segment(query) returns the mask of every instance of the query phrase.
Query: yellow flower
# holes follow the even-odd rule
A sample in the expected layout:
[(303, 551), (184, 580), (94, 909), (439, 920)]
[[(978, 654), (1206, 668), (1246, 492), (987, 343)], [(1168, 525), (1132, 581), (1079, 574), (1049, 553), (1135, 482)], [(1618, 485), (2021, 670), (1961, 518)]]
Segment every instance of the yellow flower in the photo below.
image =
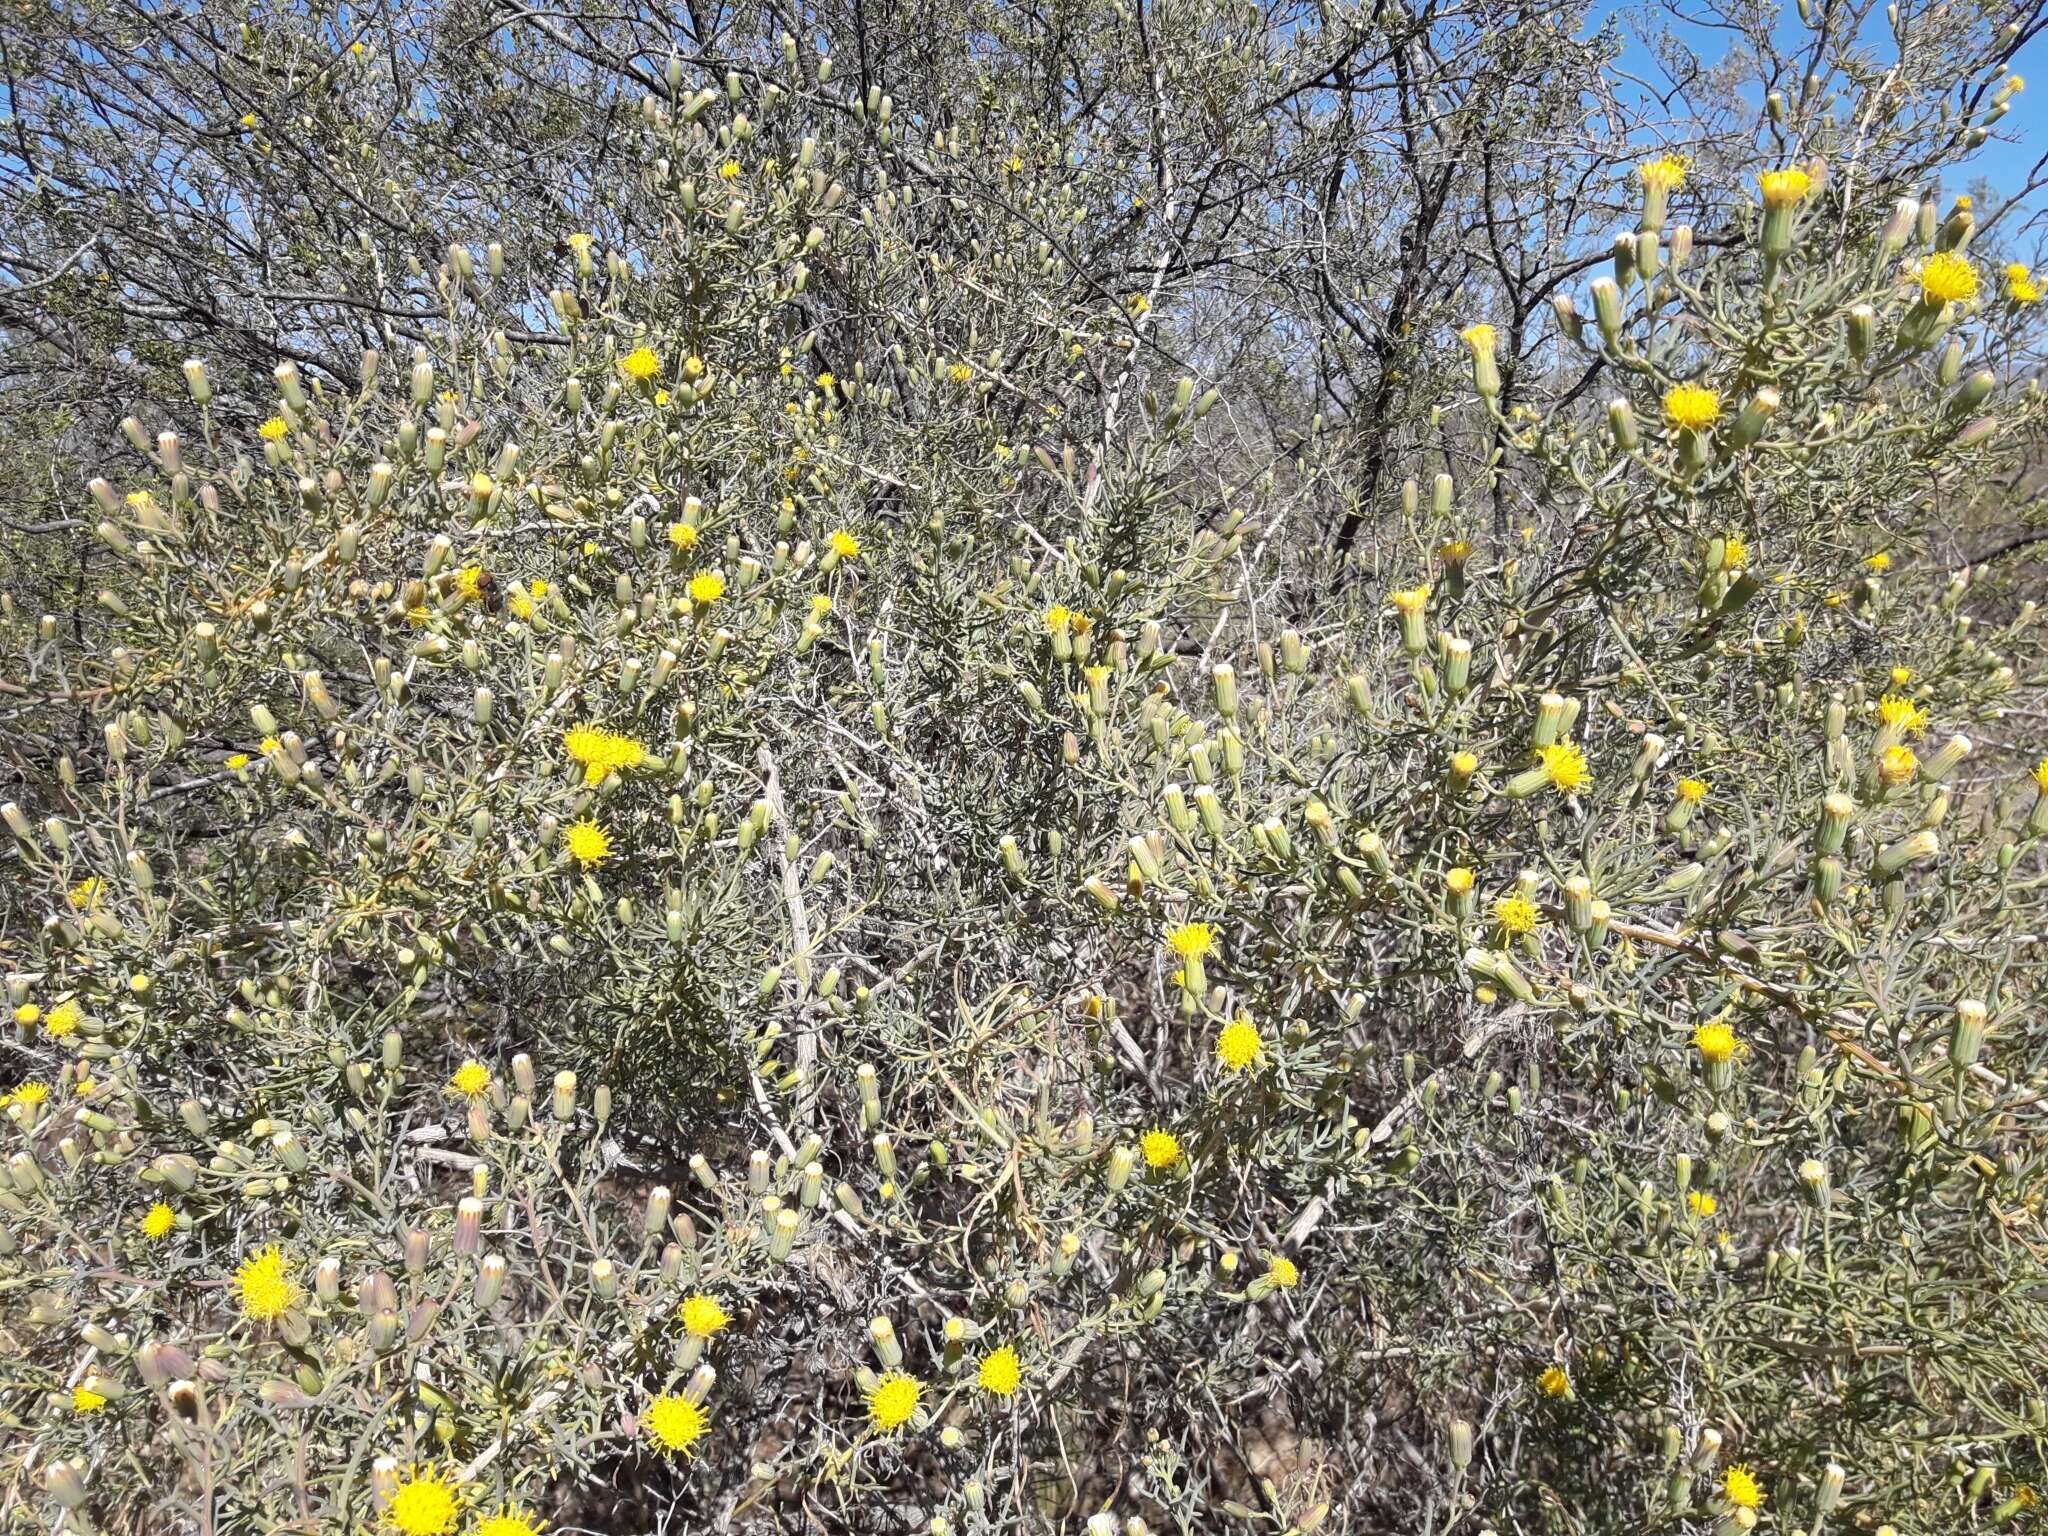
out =
[(1141, 1140), (1141, 1151), (1148, 1166), (1156, 1170), (1165, 1170), (1178, 1164), (1183, 1158), (1183, 1151), (1177, 1137), (1163, 1129), (1155, 1128), (1145, 1133)]
[(1553, 787), (1566, 794), (1574, 792), (1588, 781), (1589, 775), (1585, 755), (1577, 745), (1569, 741), (1563, 741), (1542, 749), (1539, 754), (1544, 769)]
[(639, 767), (649, 758), (646, 748), (635, 738), (598, 727), (585, 722), (580, 722), (564, 733), (564, 747), (571, 759), (585, 766), (585, 783), (598, 784), (618, 771)]
[(1745, 1465), (1730, 1466), (1724, 1476), (1722, 1490), (1723, 1496), (1730, 1505), (1743, 1509), (1756, 1510), (1764, 1504), (1766, 1496), (1760, 1484)]
[(1888, 693), (1879, 700), (1879, 716), (1883, 724), (1904, 733), (1923, 734), (1929, 719), (1927, 712), (1912, 700), (1901, 695)]
[(608, 834), (592, 819), (586, 818), (571, 824), (566, 830), (565, 839), (569, 853), (580, 864), (587, 867), (597, 865), (610, 857), (612, 849)]
[(1696, 805), (1705, 799), (1710, 789), (1709, 783), (1701, 779), (1688, 777), (1681, 779), (1676, 787), (1677, 798), (1686, 803)]
[(1760, 187), (1766, 207), (1784, 208), (1793, 206), (1804, 200), (1811, 190), (1812, 178), (1804, 169), (1788, 168), (1763, 173), (1760, 178)]
[(1215, 954), (1217, 934), (1214, 926), (1206, 922), (1187, 922), (1170, 929), (1164, 937), (1168, 948), (1183, 959), (1204, 958)]
[(1496, 347), (1497, 335), (1495, 327), (1486, 323), (1477, 323), (1464, 328), (1460, 333), (1460, 338), (1475, 357), (1493, 354)]
[(1043, 623), (1049, 633), (1057, 635), (1069, 632), (1075, 616), (1071, 610), (1062, 605), (1055, 604), (1044, 611)]
[(248, 753), (235, 753), (228, 756), (224, 761), (224, 766), (231, 771), (238, 773), (247, 768), (252, 759)]
[(1708, 1022), (1697, 1027), (1692, 1041), (1704, 1061), (1715, 1064), (1727, 1063), (1735, 1055), (1738, 1045), (1736, 1036), (1728, 1025), (1718, 1022)]
[(1889, 570), (1892, 563), (1892, 558), (1888, 552), (1878, 551), (1866, 557), (1863, 563), (1870, 570), (1877, 573), (1882, 573)]
[(1563, 1399), (1571, 1396), (1572, 1386), (1568, 1373), (1561, 1366), (1553, 1365), (1544, 1370), (1538, 1377), (1536, 1383), (1539, 1391), (1546, 1397), (1553, 1399)]
[(1299, 1269), (1292, 1260), (1285, 1256), (1275, 1254), (1269, 1261), (1267, 1277), (1275, 1288), (1289, 1291), (1299, 1284)]
[(594, 244), (594, 237), (587, 232), (579, 232), (568, 235), (565, 242), (578, 254), (586, 254)]
[(67, 999), (50, 1010), (44, 1020), (44, 1028), (52, 1039), (61, 1039), (76, 1033), (83, 1018), (82, 1010), (76, 999)]
[(652, 349), (644, 345), (635, 349), (618, 362), (618, 366), (621, 372), (637, 382), (646, 382), (657, 376), (661, 369), (660, 359)]
[(2042, 298), (2042, 287), (2023, 263), (2011, 263), (2004, 269), (2004, 290), (2007, 298), (2017, 305), (2032, 305)]
[(67, 903), (76, 910), (84, 910), (96, 905), (104, 890), (103, 882), (95, 875), (81, 881), (69, 889), (66, 894)]
[(657, 407), (665, 407), (669, 405), (672, 398), (669, 391), (664, 388), (657, 388), (654, 393), (653, 400)]
[(4, 1096), (0, 1096), (0, 1109), (16, 1105), (37, 1106), (47, 1101), (50, 1089), (41, 1082), (29, 1081), (18, 1085)]
[(265, 736), (259, 744), (259, 752), (266, 757), (271, 757), (282, 751), (282, 742), (277, 736)]
[(82, 1384), (74, 1387), (72, 1394), (72, 1405), (75, 1411), (81, 1414), (89, 1414), (98, 1412), (106, 1406), (109, 1400), (106, 1396)]
[(1910, 747), (1900, 744), (1889, 748), (1880, 756), (1877, 767), (1879, 779), (1887, 786), (1896, 788), (1911, 783), (1917, 774), (1918, 762), (1917, 756)]
[(22, 1028), (32, 1028), (42, 1017), (42, 1010), (35, 1004), (23, 1004), (15, 1009), (13, 1015), (15, 1023)]
[(1143, 293), (1132, 293), (1126, 301), (1126, 308), (1133, 317), (1141, 317), (1148, 313), (1151, 306), (1149, 299)]
[(450, 1536), (460, 1516), (461, 1500), (455, 1488), (435, 1470), (412, 1467), (402, 1476), (392, 1494), (386, 1512), (388, 1522), (405, 1536)]
[(983, 1358), (978, 1368), (977, 1381), (981, 1389), (999, 1397), (1008, 1397), (1015, 1393), (1021, 1383), (1021, 1362), (1017, 1351), (1013, 1346), (1005, 1344)]
[(732, 181), (738, 179), (742, 173), (742, 169), (737, 161), (729, 160), (721, 165), (719, 172), (720, 178), (725, 181)]
[(1431, 592), (1429, 585), (1425, 583), (1410, 589), (1392, 591), (1389, 596), (1391, 602), (1401, 613), (1411, 615), (1420, 614), (1425, 608)]
[(279, 442), (287, 436), (289, 429), (288, 423), (282, 417), (271, 417), (262, 423), (258, 430), (261, 438), (268, 442)]
[(1903, 665), (1897, 665), (1890, 669), (1889, 680), (1894, 688), (1902, 688), (1911, 683), (1915, 675), (1913, 669)]
[(473, 1059), (468, 1059), (463, 1062), (453, 1074), (448, 1085), (448, 1092), (470, 1099), (480, 1098), (491, 1086), (491, 1074), (483, 1064)]
[(1751, 562), (1750, 550), (1744, 537), (1738, 533), (1729, 533), (1724, 538), (1721, 568), (1724, 572), (1735, 573), (1745, 570)]
[(1637, 166), (1638, 177), (1645, 188), (1660, 188), (1667, 192), (1683, 189), (1688, 164), (1682, 156), (1665, 155)]
[(891, 1371), (881, 1377), (867, 1399), (870, 1419), (876, 1427), (886, 1432), (893, 1432), (909, 1422), (918, 1409), (923, 1388), (917, 1379), (900, 1371)]
[(650, 1435), (665, 1452), (689, 1455), (694, 1444), (708, 1430), (708, 1417), (700, 1406), (685, 1396), (664, 1393), (651, 1403), (642, 1419)]
[(455, 589), (464, 598), (473, 601), (482, 597), (484, 572), (482, 567), (477, 565), (467, 565), (457, 571), (454, 582)]
[(2036, 766), (2032, 776), (2042, 794), (2048, 795), (2048, 757), (2044, 757)]
[(1475, 880), (1474, 872), (1467, 867), (1457, 866), (1445, 871), (1444, 882), (1448, 890), (1457, 895), (1467, 894), (1473, 889)]
[(948, 371), (952, 381), (958, 384), (964, 384), (970, 382), (974, 376), (974, 369), (968, 364), (963, 362), (953, 364)]
[(1940, 251), (1929, 257), (1920, 267), (1918, 278), (1924, 300), (1930, 304), (1937, 305), (1972, 299), (1979, 290), (1978, 273), (1968, 259), (1953, 251)]
[(836, 377), (829, 371), (822, 371), (816, 376), (815, 385), (820, 391), (830, 393), (836, 385)]
[(1215, 1046), (1217, 1057), (1224, 1067), (1232, 1071), (1240, 1071), (1256, 1062), (1262, 1049), (1262, 1041), (1256, 1026), (1248, 1016), (1242, 1014), (1220, 1031)]
[(729, 1325), (730, 1317), (719, 1301), (712, 1295), (700, 1292), (690, 1296), (682, 1303), (681, 1316), (686, 1331), (697, 1339), (709, 1339)]
[(1518, 892), (1496, 900), (1493, 909), (1495, 920), (1506, 933), (1517, 936), (1531, 934), (1541, 923), (1540, 913), (1534, 903)]
[(481, 1521), (474, 1529), (471, 1536), (539, 1536), (541, 1524), (530, 1510), (506, 1504), (495, 1514)]
[(166, 1203), (159, 1201), (150, 1206), (140, 1220), (140, 1227), (145, 1237), (152, 1241), (160, 1241), (175, 1229), (175, 1211)]
[(863, 550), (858, 538), (847, 529), (835, 529), (828, 537), (828, 541), (833, 551), (842, 559), (853, 559), (858, 557)]
[(1711, 427), (1721, 416), (1721, 402), (1718, 392), (1695, 383), (1688, 382), (1675, 385), (1665, 393), (1662, 404), (1666, 416), (1678, 427), (1696, 431)]
[(717, 601), (723, 596), (726, 589), (725, 579), (720, 572), (712, 569), (704, 569), (693, 575), (688, 585), (688, 595), (694, 603), (707, 606)]
[(1710, 1193), (1695, 1190), (1688, 1193), (1687, 1201), (1688, 1207), (1692, 1214), (1703, 1219), (1715, 1215), (1719, 1208), (1718, 1200)]
[(671, 525), (668, 530), (668, 540), (675, 549), (686, 552), (694, 549), (699, 541), (699, 532), (695, 526), (683, 522), (678, 522)]
[(237, 1270), (234, 1280), (241, 1310), (246, 1317), (257, 1322), (274, 1320), (288, 1311), (299, 1302), (304, 1293), (294, 1277), (294, 1267), (276, 1244), (270, 1244), (250, 1255)]

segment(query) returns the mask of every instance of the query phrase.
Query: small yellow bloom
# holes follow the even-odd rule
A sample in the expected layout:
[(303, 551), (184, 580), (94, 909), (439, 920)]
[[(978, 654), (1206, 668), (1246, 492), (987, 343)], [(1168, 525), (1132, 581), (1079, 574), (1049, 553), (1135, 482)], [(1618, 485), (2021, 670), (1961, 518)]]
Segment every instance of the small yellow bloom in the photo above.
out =
[(1299, 1271), (1295, 1263), (1286, 1256), (1276, 1254), (1270, 1258), (1266, 1277), (1276, 1289), (1291, 1290), (1299, 1284)]
[(1724, 1023), (1710, 1022), (1700, 1025), (1695, 1031), (1693, 1043), (1704, 1061), (1714, 1064), (1722, 1064), (1732, 1059), (1738, 1048), (1738, 1041), (1732, 1029)]
[(664, 1452), (690, 1455), (692, 1446), (708, 1430), (708, 1417), (700, 1406), (685, 1396), (666, 1394), (655, 1399), (649, 1406), (642, 1420), (650, 1435)]
[(152, 1241), (160, 1241), (174, 1231), (176, 1219), (172, 1206), (160, 1201), (151, 1205), (140, 1220), (140, 1227), (144, 1236)]
[(1155, 1127), (1141, 1138), (1141, 1152), (1148, 1166), (1156, 1170), (1166, 1170), (1180, 1163), (1184, 1156), (1181, 1144), (1173, 1134)]
[(1172, 952), (1184, 959), (1209, 957), (1215, 953), (1217, 936), (1215, 926), (1206, 922), (1187, 922), (1170, 929), (1166, 935), (1166, 944)]
[(1389, 594), (1389, 600), (1399, 612), (1411, 616), (1423, 613), (1432, 590), (1426, 582), (1411, 589), (1395, 590)]
[(1745, 538), (1740, 534), (1731, 532), (1724, 537), (1721, 571), (1732, 574), (1748, 569), (1751, 559), (1751, 553)]
[(893, 1432), (910, 1422), (919, 1407), (923, 1389), (918, 1379), (899, 1371), (892, 1371), (882, 1376), (868, 1396), (869, 1417), (876, 1428), (886, 1432)]
[(1885, 725), (1907, 734), (1923, 734), (1929, 719), (1927, 711), (1908, 697), (1888, 693), (1880, 699), (1878, 709), (1880, 719)]
[(859, 557), (862, 552), (862, 546), (858, 538), (847, 529), (835, 529), (828, 537), (829, 546), (842, 559), (851, 560)]
[(487, 1092), (491, 1085), (491, 1075), (487, 1067), (474, 1059), (467, 1059), (459, 1066), (449, 1081), (448, 1091), (456, 1095), (473, 1100), (479, 1098)]
[(1677, 427), (1697, 431), (1711, 427), (1721, 416), (1721, 400), (1717, 391), (1695, 383), (1685, 382), (1674, 386), (1665, 393), (1662, 404), (1666, 415)]
[(1864, 563), (1867, 569), (1877, 573), (1883, 573), (1890, 569), (1892, 562), (1892, 558), (1888, 552), (1880, 551), (1873, 553), (1865, 558)]
[(1572, 1392), (1572, 1384), (1568, 1374), (1562, 1366), (1551, 1365), (1538, 1376), (1536, 1384), (1540, 1392), (1547, 1398), (1559, 1400), (1569, 1397)]
[(1075, 615), (1071, 610), (1062, 605), (1055, 604), (1044, 611), (1043, 618), (1044, 627), (1051, 634), (1058, 635), (1070, 632)]
[(72, 1394), (72, 1404), (74, 1411), (84, 1415), (98, 1412), (106, 1406), (109, 1400), (106, 1396), (82, 1384), (74, 1387)]
[(83, 1019), (83, 1010), (76, 999), (67, 999), (50, 1010), (44, 1020), (44, 1027), (49, 1036), (54, 1039), (66, 1038), (77, 1031)]
[(104, 885), (98, 876), (90, 876), (70, 888), (66, 894), (67, 903), (76, 910), (85, 910), (96, 906), (104, 891)]
[(485, 1519), (475, 1527), (472, 1536), (540, 1536), (541, 1524), (530, 1510), (508, 1504), (501, 1506), (497, 1513)]
[(569, 854), (580, 864), (586, 867), (598, 865), (611, 856), (612, 848), (608, 833), (592, 819), (586, 818), (571, 824), (566, 830), (565, 839)]
[(1724, 1476), (1722, 1487), (1723, 1498), (1732, 1506), (1743, 1509), (1756, 1510), (1764, 1504), (1766, 1496), (1762, 1487), (1745, 1464), (1729, 1467)]
[(1477, 323), (1464, 328), (1460, 333), (1460, 338), (1475, 357), (1494, 354), (1497, 343), (1497, 333), (1495, 327), (1486, 323)]
[(1918, 761), (1917, 756), (1910, 747), (1899, 744), (1889, 748), (1880, 756), (1877, 767), (1878, 777), (1885, 786), (1896, 788), (1911, 783), (1917, 775)]
[(235, 753), (229, 755), (224, 761), (224, 766), (231, 771), (238, 773), (247, 768), (252, 759), (248, 753)]
[(1693, 1215), (1703, 1219), (1715, 1215), (1719, 1208), (1719, 1203), (1715, 1196), (1707, 1192), (1695, 1190), (1688, 1193), (1687, 1200), (1688, 1208)]
[(1681, 190), (1686, 182), (1687, 162), (1682, 156), (1664, 155), (1637, 166), (1637, 174), (1645, 189), (1658, 188), (1667, 192)]
[(981, 1389), (999, 1397), (1007, 1398), (1016, 1392), (1021, 1382), (1021, 1360), (1014, 1346), (1005, 1344), (983, 1358), (977, 1371), (977, 1382)]
[(644, 383), (656, 377), (661, 372), (661, 363), (657, 354), (650, 348), (644, 345), (635, 349), (619, 361), (618, 366), (621, 372), (635, 381)]
[(1552, 786), (1562, 793), (1573, 793), (1588, 782), (1589, 772), (1585, 756), (1581, 748), (1568, 740), (1541, 749), (1539, 754), (1543, 767)]
[(1249, 1016), (1241, 1014), (1221, 1030), (1216, 1041), (1216, 1054), (1223, 1066), (1232, 1071), (1240, 1071), (1256, 1062), (1262, 1049), (1262, 1041), (1258, 1030)]
[(1460, 896), (1467, 894), (1474, 888), (1475, 876), (1471, 869), (1463, 866), (1457, 866), (1445, 871), (1444, 882), (1449, 891)]
[(20, 1084), (0, 1098), (0, 1109), (16, 1105), (32, 1107), (40, 1105), (47, 1101), (50, 1091), (47, 1085), (36, 1081), (29, 1081)]
[(822, 371), (816, 376), (815, 385), (821, 391), (829, 394), (836, 386), (836, 377), (829, 371)]
[(716, 1297), (702, 1292), (689, 1296), (681, 1306), (681, 1316), (686, 1332), (699, 1339), (710, 1339), (729, 1325), (731, 1318)]
[(1706, 798), (1710, 788), (1709, 782), (1701, 779), (1688, 777), (1680, 780), (1675, 788), (1678, 799), (1686, 803), (1697, 805)]
[(742, 169), (739, 163), (733, 160), (727, 160), (721, 166), (719, 172), (720, 179), (728, 182), (738, 179), (742, 173)]
[(694, 574), (688, 584), (688, 595), (694, 603), (707, 606), (716, 602), (725, 594), (726, 582), (721, 572), (711, 569), (703, 569)]
[(42, 1017), (42, 1010), (35, 1004), (24, 1004), (15, 1008), (13, 1016), (15, 1023), (22, 1028), (30, 1028), (37, 1024)]
[(1920, 266), (1918, 279), (1924, 300), (1933, 305), (1970, 300), (1979, 290), (1979, 277), (1972, 263), (1955, 251), (1940, 251), (1929, 257)]
[(294, 1267), (276, 1244), (270, 1244), (250, 1255), (237, 1270), (234, 1281), (241, 1310), (251, 1321), (271, 1321), (281, 1316), (298, 1303), (304, 1293), (296, 1281)]
[(263, 422), (259, 428), (259, 436), (265, 441), (274, 443), (281, 441), (287, 436), (289, 429), (288, 423), (282, 418), (274, 416)]
[(1760, 187), (1766, 207), (1784, 208), (1796, 205), (1807, 197), (1812, 188), (1812, 178), (1808, 172), (1799, 168), (1786, 168), (1763, 173), (1760, 178)]
[(687, 552), (695, 549), (699, 541), (699, 531), (692, 525), (681, 521), (670, 525), (668, 532), (668, 539), (672, 546), (679, 551)]
[(393, 1492), (386, 1510), (386, 1518), (404, 1536), (451, 1536), (460, 1516), (462, 1501), (457, 1489), (436, 1470), (412, 1467), (403, 1475)]
[(2044, 757), (2035, 767), (2032, 776), (2041, 794), (2048, 795), (2048, 757)]
[(2004, 291), (2008, 300), (2017, 305), (2030, 305), (2040, 301), (2044, 289), (2023, 263), (2011, 263), (2004, 270)]
[(1495, 920), (1503, 931), (1510, 935), (1521, 936), (1532, 933), (1541, 924), (1541, 913), (1533, 902), (1518, 892), (1496, 900), (1493, 910)]

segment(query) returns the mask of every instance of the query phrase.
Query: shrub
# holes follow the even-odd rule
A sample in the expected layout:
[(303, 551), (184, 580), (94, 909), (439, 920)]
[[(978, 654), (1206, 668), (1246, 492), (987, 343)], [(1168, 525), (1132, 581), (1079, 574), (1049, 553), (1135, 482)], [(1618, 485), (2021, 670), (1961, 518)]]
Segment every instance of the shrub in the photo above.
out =
[[(1433, 339), (1434, 404), (1383, 484), (1345, 429), (1307, 415), (1262, 446), (1212, 356), (1191, 276), (1168, 260), (1103, 288), (1062, 247), (1102, 189), (1022, 152), (837, 85), (793, 42), (728, 80), (652, 74), (622, 141), (641, 239), (562, 230), (544, 296), (475, 241), (422, 266), (418, 345), (366, 351), (354, 376), (285, 358), (261, 401), (196, 357), (88, 492), (96, 601), (69, 626), (8, 600), (23, 771), (12, 802), (5, 1252), (9, 1516), (25, 1529), (471, 1533), (719, 1527), (1452, 1530), (1937, 1530), (2031, 1519), (2043, 1447), (2043, 764), (2035, 612), (1992, 573), (1940, 561), (1940, 525), (2007, 482), (2042, 414), (2025, 361), (2035, 290), (1987, 256), (1970, 202), (1865, 195), (1852, 114), (1804, 106), (1802, 148), (1719, 156), (1700, 236), (1673, 219), (1684, 163), (1646, 153), (1610, 265), (1547, 323), (1478, 306)], [(1918, 141), (1948, 165), (2020, 87), (1985, 68), (1968, 117)]]

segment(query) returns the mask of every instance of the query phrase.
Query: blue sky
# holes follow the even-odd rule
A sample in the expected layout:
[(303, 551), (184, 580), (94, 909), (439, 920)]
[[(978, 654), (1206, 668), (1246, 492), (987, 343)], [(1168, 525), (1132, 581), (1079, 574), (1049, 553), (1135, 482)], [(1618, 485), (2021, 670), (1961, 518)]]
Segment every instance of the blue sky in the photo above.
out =
[[(2013, 99), (2009, 112), (1967, 166), (1970, 179), (1981, 176), (2002, 196), (2010, 196), (2023, 186), (2027, 172), (2048, 146), (2039, 130), (2048, 125), (2048, 32), (2035, 37), (2014, 57), (2011, 67), (2028, 81), (2028, 88)], [(1675, 21), (1668, 12), (1624, 7), (1596, 8), (1589, 19), (1588, 31), (1597, 30), (1613, 13), (1630, 41), (1622, 60), (1624, 67), (1647, 78), (1659, 78), (1648, 51), (1639, 44), (1639, 22), (1670, 23), (1677, 34), (1697, 50), (1707, 63), (1717, 62), (1726, 51), (1726, 35)], [(1789, 43), (1795, 34), (1805, 34), (1791, 0), (1784, 0), (1784, 35)], [(2029, 201), (2034, 208), (2048, 206), (2048, 189), (2034, 193)], [(1961, 184), (1943, 189), (1950, 192), (1963, 190)]]

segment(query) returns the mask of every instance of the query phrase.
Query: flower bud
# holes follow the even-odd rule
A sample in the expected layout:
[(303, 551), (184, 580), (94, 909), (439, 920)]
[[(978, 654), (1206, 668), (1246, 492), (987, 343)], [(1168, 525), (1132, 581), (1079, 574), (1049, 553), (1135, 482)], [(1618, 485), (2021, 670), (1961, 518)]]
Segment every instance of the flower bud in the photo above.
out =
[(500, 1255), (492, 1254), (484, 1257), (480, 1262), (472, 1293), (475, 1304), (480, 1310), (488, 1310), (496, 1304), (502, 1295), (508, 1270), (507, 1261)]
[(1982, 1001), (1962, 998), (1954, 1006), (1955, 1016), (1948, 1048), (1948, 1060), (1959, 1073), (1965, 1071), (1977, 1062), (1982, 1050), (1988, 1026), (1988, 1009)]

